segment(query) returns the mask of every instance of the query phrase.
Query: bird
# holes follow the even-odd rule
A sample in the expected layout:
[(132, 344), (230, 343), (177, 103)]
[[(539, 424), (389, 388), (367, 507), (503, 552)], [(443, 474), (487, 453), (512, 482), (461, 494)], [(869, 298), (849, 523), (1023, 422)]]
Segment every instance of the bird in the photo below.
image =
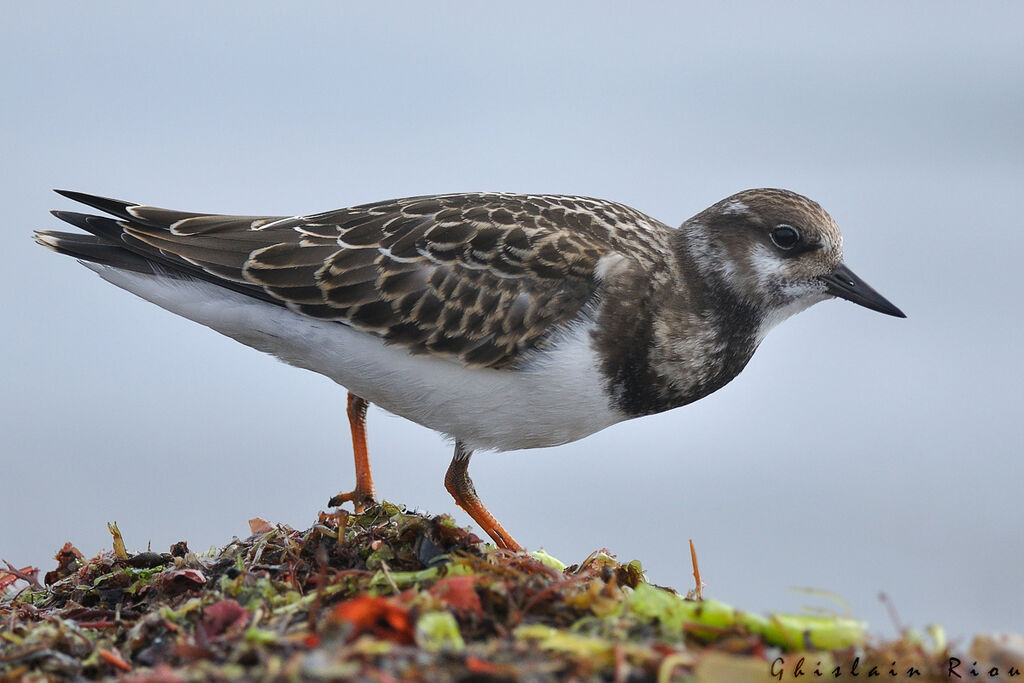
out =
[(474, 451), (551, 447), (575, 441), (622, 421), (674, 409), (705, 397), (737, 377), (772, 327), (819, 301), (837, 297), (893, 317), (907, 316), (863, 281), (842, 260), (842, 236), (835, 220), (816, 202), (790, 190), (763, 188), (734, 193), (674, 227), (618, 202), (579, 196), (480, 192), (409, 197), (296, 216), (241, 216), (177, 211), (65, 190), (55, 192), (103, 214), (56, 210), (52, 215), (84, 232), (35, 231), (37, 243), (72, 257), (114, 285), (289, 364), (325, 375), (348, 390), (347, 409), (355, 462), (355, 487), (330, 499), (331, 507), (351, 502), (357, 513), (376, 501), (366, 439), (366, 408), (372, 404), (439, 432), (454, 441), (454, 453), (444, 479), (446, 490), (499, 547), (520, 552), (523, 548), (484, 505), (467, 470)]

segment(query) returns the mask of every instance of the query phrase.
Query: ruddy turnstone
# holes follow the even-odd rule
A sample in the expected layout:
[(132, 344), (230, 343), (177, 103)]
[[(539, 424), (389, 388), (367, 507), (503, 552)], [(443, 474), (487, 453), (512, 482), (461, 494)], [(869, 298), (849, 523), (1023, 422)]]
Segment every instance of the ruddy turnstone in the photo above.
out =
[(467, 470), (473, 450), (548, 447), (577, 440), (620, 421), (683, 406), (716, 391), (738, 375), (773, 325), (817, 302), (836, 296), (889, 315), (905, 316), (842, 263), (842, 237), (836, 223), (817, 203), (787, 190), (753, 189), (726, 198), (674, 228), (620, 203), (574, 196), (473, 193), (405, 198), (295, 217), (230, 216), (175, 211), (67, 191), (58, 192), (110, 216), (54, 211), (54, 216), (89, 233), (39, 231), (38, 243), (76, 258), (110, 282), (156, 304), (296, 366), (319, 372), (349, 389), (348, 414), (354, 444), (356, 479), (354, 490), (333, 497), (331, 506), (351, 500), (358, 510), (375, 498), (365, 439), (365, 410), (370, 402), (454, 438), (455, 452), (444, 481), (449, 492), (500, 547), (522, 549), (480, 501)]

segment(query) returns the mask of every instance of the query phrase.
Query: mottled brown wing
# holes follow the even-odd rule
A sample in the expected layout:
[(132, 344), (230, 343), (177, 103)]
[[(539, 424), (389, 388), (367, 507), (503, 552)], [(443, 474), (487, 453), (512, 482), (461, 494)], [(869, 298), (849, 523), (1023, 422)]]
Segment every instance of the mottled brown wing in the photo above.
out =
[[(246, 277), (294, 309), (311, 316), (340, 320), (418, 353), (452, 355), (469, 365), (500, 367), (514, 363), (525, 352), (539, 345), (557, 329), (577, 315), (595, 293), (594, 268), (601, 256), (611, 250), (607, 240), (595, 239), (590, 212), (570, 199), (486, 194), (466, 194), (390, 201), (308, 216), (298, 228), (303, 240), (275, 244), (252, 253), (243, 270)], [(303, 288), (314, 282), (321, 298)]]
[[(281, 304), (305, 315), (345, 323), (418, 353), (453, 356), (472, 366), (502, 367), (511, 365), (578, 315), (596, 293), (595, 266), (603, 255), (643, 248), (621, 238), (622, 226), (649, 230), (657, 222), (620, 204), (576, 197), (489, 194), (463, 194), (402, 199), (292, 218), (220, 216), (178, 212), (77, 195), (71, 197), (116, 215), (120, 220), (90, 217), (94, 221), (107, 221), (107, 239), (115, 229), (124, 247), (162, 265), (177, 268)], [(96, 224), (84, 229), (100, 235)]]

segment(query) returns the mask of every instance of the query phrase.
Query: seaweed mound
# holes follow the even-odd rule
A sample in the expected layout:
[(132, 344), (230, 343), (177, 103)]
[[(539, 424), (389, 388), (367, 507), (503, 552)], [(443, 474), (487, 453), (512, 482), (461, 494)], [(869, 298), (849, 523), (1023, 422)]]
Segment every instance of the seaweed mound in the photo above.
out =
[(691, 599), (647, 582), (639, 562), (620, 563), (603, 550), (570, 567), (541, 551), (523, 555), (493, 548), (446, 516), (428, 517), (385, 502), (359, 514), (324, 514), (305, 532), (252, 519), (250, 538), (232, 541), (218, 553), (199, 556), (179, 542), (166, 553), (128, 553), (114, 525), (114, 549), (87, 560), (69, 542), (57, 555), (58, 567), (45, 575), (45, 588), (31, 568), (0, 573), (0, 681), (122, 678), (135, 681), (244, 680), (677, 680), (784, 680), (819, 671), (832, 680), (849, 675), (867, 677), (872, 668), (887, 679), (892, 666), (917, 669), (915, 680), (946, 680), (949, 654), (941, 641), (927, 649), (919, 637), (870, 646), (863, 623), (843, 618), (745, 614), (716, 601)]

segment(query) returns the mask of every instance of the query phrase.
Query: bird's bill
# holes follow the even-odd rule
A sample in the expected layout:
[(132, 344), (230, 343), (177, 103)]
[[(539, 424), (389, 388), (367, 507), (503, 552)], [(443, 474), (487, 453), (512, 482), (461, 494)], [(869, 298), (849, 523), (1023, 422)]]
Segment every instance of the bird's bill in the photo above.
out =
[(853, 272), (845, 264), (841, 263), (829, 274), (820, 278), (826, 285), (827, 292), (837, 297), (842, 298), (872, 310), (896, 317), (905, 318), (906, 316), (902, 311), (877, 292)]

